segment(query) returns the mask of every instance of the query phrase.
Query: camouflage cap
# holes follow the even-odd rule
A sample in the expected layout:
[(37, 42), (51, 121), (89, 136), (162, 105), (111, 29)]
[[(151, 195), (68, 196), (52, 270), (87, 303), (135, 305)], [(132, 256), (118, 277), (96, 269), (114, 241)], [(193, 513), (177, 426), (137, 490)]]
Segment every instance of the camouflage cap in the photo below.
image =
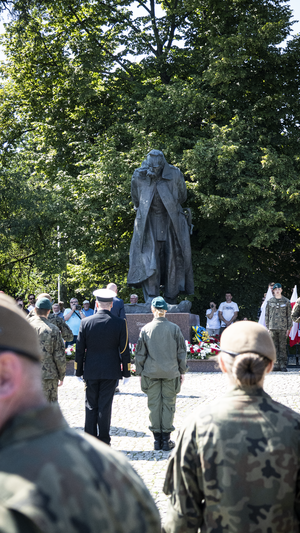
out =
[(158, 309), (162, 309), (167, 311), (168, 309), (167, 303), (165, 301), (161, 296), (157, 296), (159, 297), (155, 297), (152, 301), (151, 304), (154, 308)]
[(5, 294), (0, 294), (0, 350), (9, 350), (25, 356), (35, 361), (41, 361), (41, 356), (40, 347), (37, 334), (26, 318), (24, 311), (20, 309), (12, 298)]
[(276, 361), (276, 352), (274, 344), (270, 335), (266, 328), (256, 322), (248, 321), (240, 321), (231, 325), (225, 329), (221, 336), (220, 345), (220, 350), (231, 355), (236, 355), (246, 353), (255, 353), (272, 361)]

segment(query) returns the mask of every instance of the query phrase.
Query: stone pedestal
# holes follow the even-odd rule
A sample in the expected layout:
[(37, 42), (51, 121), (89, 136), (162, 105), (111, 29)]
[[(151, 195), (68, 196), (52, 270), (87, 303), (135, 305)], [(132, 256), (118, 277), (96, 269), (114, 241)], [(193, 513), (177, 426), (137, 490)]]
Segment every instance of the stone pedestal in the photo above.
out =
[[(195, 326), (199, 325), (199, 316), (194, 314), (188, 313), (167, 313), (166, 316), (167, 320), (176, 324), (179, 326), (182, 332), (185, 339), (191, 342), (191, 326)], [(138, 314), (126, 314), (127, 324), (128, 324), (129, 342), (133, 344), (137, 342), (141, 328), (146, 324), (152, 321), (153, 317), (153, 313), (148, 313)]]
[(208, 358), (210, 359), (199, 360), (195, 359), (187, 359), (187, 364), (189, 373), (190, 372), (221, 372), (218, 361), (218, 357), (216, 356), (212, 356)]

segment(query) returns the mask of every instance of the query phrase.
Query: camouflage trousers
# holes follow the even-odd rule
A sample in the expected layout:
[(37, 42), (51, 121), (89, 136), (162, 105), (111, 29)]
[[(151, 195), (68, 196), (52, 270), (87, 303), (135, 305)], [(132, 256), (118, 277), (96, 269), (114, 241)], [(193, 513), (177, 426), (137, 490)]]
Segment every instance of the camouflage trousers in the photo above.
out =
[(286, 336), (286, 331), (284, 330), (270, 330), (270, 333), (275, 346), (276, 352), (276, 362), (275, 364), (281, 368), (285, 368), (287, 363), (287, 354), (286, 343), (287, 345)]
[(53, 402), (57, 402), (58, 398), (58, 380), (56, 379), (44, 379), (46, 380), (42, 380), (43, 391), (46, 398), (49, 403)]
[(173, 425), (173, 421), (175, 412), (176, 396), (180, 391), (180, 378), (178, 377), (174, 379), (152, 379), (142, 375), (141, 382), (142, 391), (146, 393), (148, 398), (148, 403), (150, 423), (149, 429), (154, 433), (171, 433), (175, 428)]

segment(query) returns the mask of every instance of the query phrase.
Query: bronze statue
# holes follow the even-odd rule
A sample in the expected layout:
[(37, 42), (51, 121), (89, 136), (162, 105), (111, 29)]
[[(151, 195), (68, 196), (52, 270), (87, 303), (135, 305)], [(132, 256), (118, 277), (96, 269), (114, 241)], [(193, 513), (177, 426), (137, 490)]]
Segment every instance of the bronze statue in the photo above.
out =
[(194, 288), (191, 258), (190, 235), (191, 224), (190, 227), (181, 204), (186, 200), (186, 187), (183, 175), (179, 169), (167, 163), (163, 153), (157, 150), (152, 150), (139, 168), (133, 174), (131, 185), (131, 193), (136, 213), (133, 236), (130, 248), (130, 263), (127, 281), (128, 285), (138, 287), (142, 285), (145, 302), (159, 295), (162, 289), (165, 300), (170, 304), (176, 304), (178, 293), (193, 294)]

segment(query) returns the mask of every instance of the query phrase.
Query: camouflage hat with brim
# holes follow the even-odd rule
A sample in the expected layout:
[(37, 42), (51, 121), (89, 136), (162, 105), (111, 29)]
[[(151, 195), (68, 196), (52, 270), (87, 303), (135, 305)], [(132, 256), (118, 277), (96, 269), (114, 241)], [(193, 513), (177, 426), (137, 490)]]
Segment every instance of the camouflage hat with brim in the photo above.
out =
[(12, 351), (36, 361), (41, 362), (41, 352), (37, 334), (34, 329), (27, 320), (24, 311), (20, 309), (12, 298), (5, 294), (0, 294), (0, 351)]
[(275, 283), (273, 287), (273, 290), (277, 288), (282, 288), (282, 285), (279, 283)]
[(255, 322), (249, 321), (240, 321), (231, 325), (225, 329), (221, 336), (220, 345), (220, 350), (233, 356), (245, 353), (254, 353), (267, 358), (272, 361), (276, 361), (276, 350), (272, 339), (266, 328)]
[(168, 309), (168, 308), (167, 304), (163, 298), (159, 296), (160, 297), (156, 297), (152, 300), (151, 304), (154, 308), (158, 309), (162, 309), (167, 311)]

